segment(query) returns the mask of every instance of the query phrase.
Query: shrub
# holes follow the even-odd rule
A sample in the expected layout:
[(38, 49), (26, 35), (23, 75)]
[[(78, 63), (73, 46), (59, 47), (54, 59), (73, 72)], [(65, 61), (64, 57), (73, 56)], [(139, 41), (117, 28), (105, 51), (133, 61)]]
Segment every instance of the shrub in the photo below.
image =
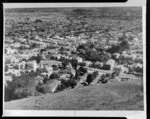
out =
[(79, 62), (78, 65), (82, 67), (86, 66), (86, 63), (84, 62)]
[(55, 72), (53, 72), (50, 76), (49, 78), (51, 79), (55, 79), (60, 78), (60, 77), (59, 73)]
[(107, 83), (109, 79), (113, 78), (111, 76), (111, 74), (107, 73), (105, 75), (104, 73), (101, 77), (100, 81), (103, 83)]
[(45, 93), (43, 94), (47, 93), (51, 93), (51, 89), (48, 84), (39, 85), (39, 83), (36, 87), (36, 91), (40, 92), (41, 93)]
[(124, 40), (119, 44), (122, 49), (122, 51), (130, 49), (130, 45), (127, 40)]
[(41, 19), (37, 19), (33, 22), (35, 23), (42, 22), (42, 20)]
[(77, 83), (75, 79), (73, 78), (72, 78), (69, 80), (61, 79), (61, 85), (59, 86), (59, 90), (62, 90), (70, 87), (73, 88), (75, 87)]
[(72, 67), (76, 70), (78, 65), (78, 61), (76, 59), (72, 59), (71, 62)]
[(136, 67), (135, 66), (134, 71), (138, 73), (143, 73), (143, 66), (142, 68), (138, 67)]
[(14, 93), (14, 95), (15, 95), (17, 99), (23, 98), (34, 95), (33, 93), (34, 92), (26, 88), (17, 88)]
[(20, 66), (16, 65), (12, 67), (15, 69), (19, 69), (19, 67)]
[(120, 76), (119, 75), (121, 71), (121, 68), (120, 67), (116, 67), (113, 69), (113, 73), (117, 74), (116, 75), (116, 76)]
[(39, 46), (35, 43), (34, 43), (30, 45), (31, 50), (32, 49), (37, 47)]
[(7, 72), (9, 68), (7, 64), (5, 66), (5, 72)]
[(85, 75), (83, 74), (87, 73), (87, 68), (81, 67), (78, 69), (80, 75)]
[(112, 53), (120, 53), (121, 51), (121, 46), (117, 45), (118, 46), (113, 45), (111, 48), (107, 49), (107, 52)]
[(64, 60), (63, 62), (62, 60), (62, 68), (65, 69), (68, 64), (69, 61), (68, 60)]
[(98, 71), (96, 71), (92, 72), (94, 73), (88, 74), (86, 81), (88, 84), (89, 85), (98, 75)]
[(39, 64), (42, 59), (42, 56), (38, 55), (37, 56), (33, 56), (28, 59), (30, 60), (33, 61), (31, 60), (36, 60), (37, 64), (38, 62)]

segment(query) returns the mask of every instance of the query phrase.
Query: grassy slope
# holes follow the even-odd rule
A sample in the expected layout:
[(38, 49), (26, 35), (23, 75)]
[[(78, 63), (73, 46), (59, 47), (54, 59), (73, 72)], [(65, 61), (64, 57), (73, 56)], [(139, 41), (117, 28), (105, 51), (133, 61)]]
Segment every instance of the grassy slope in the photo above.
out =
[(28, 109), (43, 110), (41, 109), (50, 110), (142, 110), (143, 108), (143, 97), (141, 89), (141, 83), (138, 81), (123, 81), (125, 82), (110, 83), (103, 85), (105, 84), (101, 84), (97, 86), (94, 86), (80, 87), (73, 89), (68, 89), (58, 93), (52, 94), (48, 94), (36, 97), (34, 97), (18, 100), (8, 102), (4, 103), (5, 109)]

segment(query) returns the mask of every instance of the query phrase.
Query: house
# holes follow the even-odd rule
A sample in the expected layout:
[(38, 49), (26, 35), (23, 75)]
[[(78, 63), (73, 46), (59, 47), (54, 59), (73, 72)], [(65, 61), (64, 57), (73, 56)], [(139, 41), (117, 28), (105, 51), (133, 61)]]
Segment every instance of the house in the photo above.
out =
[(84, 62), (86, 65), (88, 67), (93, 64), (91, 61), (84, 61)]
[(128, 73), (129, 71), (130, 70), (126, 67), (122, 65), (117, 65), (116, 68), (120, 68), (121, 70), (120, 74), (121, 73)]
[(48, 76), (49, 76), (53, 73), (53, 69), (50, 65), (50, 67), (46, 67), (47, 73), (48, 71)]
[(136, 57), (135, 62), (142, 63), (143, 63), (143, 57), (139, 56), (140, 57)]
[(136, 36), (133, 40), (133, 42), (139, 42), (139, 40)]
[(83, 59), (80, 57), (76, 57), (76, 60), (79, 62), (83, 62)]
[(113, 69), (115, 65), (115, 60), (111, 59), (109, 59), (103, 67), (110, 70), (114, 70)]
[(134, 65), (134, 69), (135, 68), (143, 69), (143, 65), (139, 63), (138, 63)]
[(94, 65), (99, 66), (97, 67), (102, 68), (104, 64), (102, 63), (104, 62), (101, 62), (97, 61), (97, 63), (96, 61)]
[(27, 68), (27, 70), (32, 70), (36, 71), (39, 66), (38, 65), (36, 61), (35, 60), (27, 62), (25, 68)]
[(12, 81), (13, 80), (11, 76), (5, 76), (4, 85), (7, 86), (7, 81)]
[(119, 53), (113, 53), (112, 56), (114, 59), (119, 59), (120, 55)]
[(134, 61), (136, 59), (137, 55), (136, 54), (132, 54), (128, 57)]
[(81, 40), (81, 44), (86, 44), (88, 42), (85, 40)]
[(11, 63), (18, 63), (19, 61), (20, 60), (15, 57), (11, 55), (8, 56), (5, 57), (5, 59), (6, 63), (8, 59), (10, 62)]
[(18, 38), (18, 42), (19, 41), (23, 43), (26, 42), (27, 39), (23, 38)]
[(6, 54), (14, 54), (18, 52), (16, 49), (8, 48), (6, 48), (5, 52), (6, 50)]
[(40, 64), (40, 68), (51, 67), (52, 65), (61, 64), (61, 63), (57, 61), (53, 61), (52, 60), (48, 61), (41, 61)]
[(25, 69), (26, 62), (24, 61), (18, 63), (19, 67), (19, 70), (21, 70)]
[(16, 48), (18, 48), (22, 45), (20, 43), (16, 43), (12, 45)]

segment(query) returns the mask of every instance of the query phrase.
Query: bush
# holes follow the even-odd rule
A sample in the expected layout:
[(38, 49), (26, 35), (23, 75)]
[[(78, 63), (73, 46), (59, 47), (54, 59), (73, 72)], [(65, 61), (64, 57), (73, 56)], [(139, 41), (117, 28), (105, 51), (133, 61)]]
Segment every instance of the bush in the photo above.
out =
[(42, 56), (38, 55), (37, 56), (33, 56), (28, 59), (30, 60), (33, 61), (31, 60), (36, 60), (37, 64), (38, 62), (39, 64), (42, 59)]
[(127, 40), (124, 40), (119, 44), (122, 49), (122, 51), (130, 49), (130, 45)]
[(71, 62), (72, 67), (76, 70), (78, 65), (78, 61), (76, 59), (72, 59)]
[(86, 63), (85, 62), (81, 62), (77, 64), (82, 67), (86, 66)]
[(107, 52), (112, 53), (110, 54), (116, 53), (120, 53), (121, 51), (121, 46), (117, 45), (116, 47), (114, 44), (111, 48), (107, 49)]
[(135, 72), (139, 73), (143, 73), (143, 69), (144, 68), (136, 67), (134, 69)]
[(37, 85), (36, 87), (36, 91), (38, 91), (38, 92), (46, 94), (47, 93), (51, 93), (51, 89), (48, 84), (44, 84), (42, 85)]
[(55, 79), (60, 78), (60, 74), (56, 72), (53, 72), (50, 76), (49, 78), (51, 79)]
[(35, 23), (42, 22), (42, 20), (41, 19), (37, 19), (33, 22)]
[(88, 84), (89, 85), (98, 75), (98, 71), (94, 71), (92, 74), (88, 74), (86, 81)]
[(86, 73), (87, 73), (87, 68), (81, 67), (78, 69), (80, 75), (82, 76), (83, 75)]
[(116, 76), (120, 76), (119, 75), (121, 71), (121, 68), (120, 67), (116, 67), (113, 69), (113, 73), (117, 74), (116, 75)]
[(5, 66), (5, 72), (7, 72), (9, 68), (7, 64)]
[(103, 83), (107, 83), (109, 79), (113, 78), (111, 76), (111, 74), (107, 73), (105, 75), (104, 73), (101, 77), (100, 81)]
[(14, 96), (15, 94), (17, 99), (23, 98), (34, 95), (33, 93), (34, 92), (26, 88), (17, 88), (14, 93)]
[(69, 61), (65, 60), (63, 61), (62, 62), (62, 68), (65, 69), (68, 64)]
[(61, 79), (61, 85), (59, 86), (59, 90), (62, 90), (70, 87), (73, 88), (75, 87), (77, 83), (75, 79), (73, 78), (72, 78), (69, 80)]
[(16, 65), (12, 67), (15, 69), (19, 69), (19, 67), (20, 66)]
[(39, 46), (35, 43), (34, 43), (30, 45), (31, 50), (32, 49), (37, 47)]

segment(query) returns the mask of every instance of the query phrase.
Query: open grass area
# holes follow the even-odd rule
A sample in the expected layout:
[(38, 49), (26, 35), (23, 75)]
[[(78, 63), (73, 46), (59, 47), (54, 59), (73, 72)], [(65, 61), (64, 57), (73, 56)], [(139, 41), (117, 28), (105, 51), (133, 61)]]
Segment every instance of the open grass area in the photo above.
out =
[(83, 86), (73, 89), (67, 89), (61, 92), (52, 94), (48, 94), (40, 96), (17, 100), (4, 103), (5, 109), (12, 110), (18, 109), (29, 110), (44, 110), (94, 110), (143, 110), (143, 98), (141, 82), (139, 81), (127, 81), (125, 82), (119, 82), (115, 83), (101, 84), (97, 86), (93, 86), (81, 87)]

